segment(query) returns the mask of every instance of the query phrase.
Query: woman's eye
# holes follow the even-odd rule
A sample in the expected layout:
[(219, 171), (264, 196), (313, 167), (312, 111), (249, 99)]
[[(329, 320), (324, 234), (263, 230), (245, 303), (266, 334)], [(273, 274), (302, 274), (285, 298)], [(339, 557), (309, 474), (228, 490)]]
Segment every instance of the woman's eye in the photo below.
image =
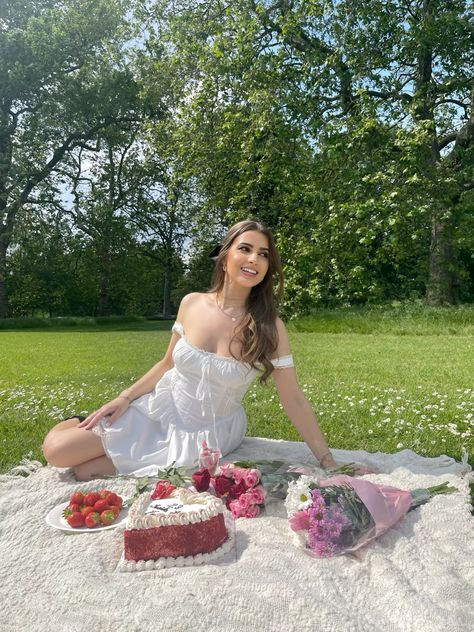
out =
[(260, 255), (261, 256), (265, 258), (269, 258), (267, 257), (269, 256), (267, 252), (261, 252)]
[(246, 246), (239, 246), (239, 250), (241, 250), (247, 252), (249, 251), (249, 248)]

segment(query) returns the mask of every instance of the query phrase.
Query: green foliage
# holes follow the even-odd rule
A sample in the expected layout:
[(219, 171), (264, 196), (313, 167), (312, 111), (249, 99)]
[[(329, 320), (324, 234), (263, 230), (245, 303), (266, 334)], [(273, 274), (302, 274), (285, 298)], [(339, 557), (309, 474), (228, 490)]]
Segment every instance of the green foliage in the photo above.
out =
[(474, 332), (474, 306), (442, 307), (428, 307), (419, 300), (412, 302), (400, 302), (394, 301), (390, 304), (375, 305), (332, 309), (315, 309), (312, 313), (290, 321), (288, 327), (290, 331), (313, 333), (352, 333), (372, 335), (422, 336), (431, 335), (471, 336)]
[(0, 330), (39, 330), (60, 331), (65, 329), (69, 329), (89, 331), (101, 331), (105, 330), (116, 331), (128, 330), (139, 331), (168, 331), (171, 326), (170, 322), (165, 320), (148, 319), (133, 315), (121, 315), (123, 316), (91, 317), (32, 317), (8, 318), (0, 320)]
[[(217, 0), (193, 1), (146, 0), (139, 2), (73, 0), (38, 3), (7, 0), (0, 10), (0, 80), (5, 97), (0, 110), (0, 313), (6, 313), (5, 282), (13, 314), (47, 313), (173, 313), (183, 293), (207, 287), (206, 242), (213, 243), (223, 228), (242, 218), (257, 216), (275, 231), (284, 264), (287, 290), (281, 312), (288, 320), (320, 306), (359, 305), (424, 297), (434, 303), (470, 302), (474, 299), (473, 216), (472, 34), (466, 0), (428, 2), (365, 0), (275, 2), (239, 0), (225, 6)], [(57, 224), (60, 211), (60, 231), (45, 231), (48, 221)]]
[[(53, 182), (56, 171), (73, 150), (97, 139), (98, 133), (113, 124), (119, 129), (124, 120), (130, 120), (136, 88), (121, 49), (131, 34), (125, 19), (126, 8), (121, 0), (93, 2), (89, 0), (71, 0), (65, 3), (48, 0), (43, 3), (6, 0), (0, 13), (0, 82), (2, 89), (0, 113), (0, 315), (5, 316), (8, 310), (6, 291), (6, 261), (20, 214), (25, 218), (47, 207), (57, 209), (61, 181)], [(63, 296), (53, 297), (53, 306), (62, 304)], [(13, 300), (13, 304), (25, 304), (25, 296)]]
[[(422, 296), (429, 291), (438, 300), (455, 300), (459, 293), (472, 299), (469, 256), (456, 226), (465, 225), (467, 209), (460, 201), (472, 184), (472, 126), (460, 119), (461, 109), (469, 110), (469, 64), (472, 36), (464, 17), (466, 2), (426, 4), (393, 2), (283, 3), (249, 2), (242, 0), (224, 9), (219, 2), (181, 2), (178, 10), (168, 2), (152, 2), (153, 20), (159, 23), (160, 47), (165, 40), (183, 93), (177, 130), (189, 172), (194, 173), (204, 190), (208, 207), (227, 225), (248, 215), (258, 215), (277, 232), (287, 272), (286, 316), (291, 316), (319, 304), (361, 303)], [(451, 37), (457, 45), (445, 45)]]

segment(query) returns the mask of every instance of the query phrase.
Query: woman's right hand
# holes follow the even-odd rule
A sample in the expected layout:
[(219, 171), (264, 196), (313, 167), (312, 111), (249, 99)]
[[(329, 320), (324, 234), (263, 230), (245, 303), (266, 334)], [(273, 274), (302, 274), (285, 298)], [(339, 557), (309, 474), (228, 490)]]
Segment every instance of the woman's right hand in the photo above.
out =
[(131, 402), (129, 398), (125, 396), (119, 396), (108, 402), (95, 411), (88, 415), (85, 420), (79, 423), (77, 427), (87, 429), (85, 430), (90, 430), (100, 422), (103, 418), (108, 417), (107, 421), (107, 425), (113, 424), (128, 408)]

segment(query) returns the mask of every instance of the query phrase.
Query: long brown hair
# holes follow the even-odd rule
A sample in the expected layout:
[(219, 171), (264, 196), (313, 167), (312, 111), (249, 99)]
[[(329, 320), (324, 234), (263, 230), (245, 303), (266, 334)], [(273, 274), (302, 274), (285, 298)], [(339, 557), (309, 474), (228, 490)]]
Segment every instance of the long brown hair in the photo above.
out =
[(217, 258), (212, 279), (212, 286), (209, 292), (221, 292), (225, 281), (224, 261), (235, 239), (243, 233), (249, 231), (257, 231), (266, 236), (269, 246), (268, 260), (269, 264), (267, 273), (262, 281), (252, 288), (246, 302), (246, 314), (236, 330), (232, 340), (237, 339), (241, 344), (241, 355), (239, 359), (250, 364), (253, 368), (264, 369), (259, 381), (264, 384), (273, 370), (271, 358), (278, 346), (278, 337), (276, 325), (277, 307), (283, 293), (283, 274), (281, 262), (272, 233), (267, 227), (257, 220), (244, 220), (231, 227), (225, 236)]

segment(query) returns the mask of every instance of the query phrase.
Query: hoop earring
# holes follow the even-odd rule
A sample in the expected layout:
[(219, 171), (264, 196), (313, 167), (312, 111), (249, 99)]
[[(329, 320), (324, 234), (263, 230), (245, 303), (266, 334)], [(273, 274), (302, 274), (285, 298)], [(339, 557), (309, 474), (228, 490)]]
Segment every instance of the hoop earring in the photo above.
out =
[(226, 266), (224, 265), (223, 264), (222, 268), (225, 273), (226, 271)]

